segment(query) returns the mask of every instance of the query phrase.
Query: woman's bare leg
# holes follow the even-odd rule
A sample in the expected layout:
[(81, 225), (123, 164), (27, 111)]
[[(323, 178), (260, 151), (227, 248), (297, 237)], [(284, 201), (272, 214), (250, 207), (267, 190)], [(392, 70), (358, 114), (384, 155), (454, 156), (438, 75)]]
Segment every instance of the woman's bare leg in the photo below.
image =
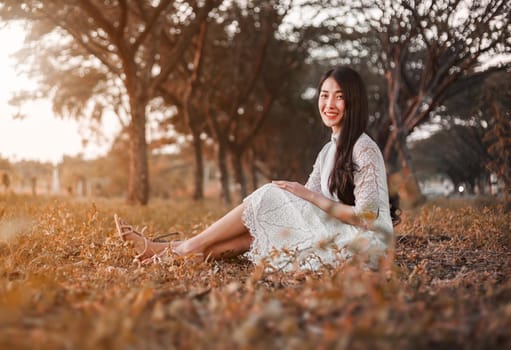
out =
[(233, 251), (239, 252), (247, 250), (250, 246), (251, 237), (242, 221), (242, 215), (244, 208), (243, 203), (234, 208), (225, 215), (199, 234), (184, 241), (175, 248), (175, 252), (181, 255), (196, 254), (208, 254), (211, 252), (213, 256), (220, 256), (222, 252)]
[(210, 258), (214, 259), (223, 258), (234, 257), (239, 255), (249, 250), (253, 239), (251, 235), (247, 232), (243, 234), (227, 240), (217, 243), (207, 248), (207, 249), (203, 254), (203, 258)]
[[(205, 257), (209, 256), (213, 258), (232, 256), (245, 252), (250, 248), (252, 238), (242, 221), (242, 216), (244, 205), (243, 203), (233, 209), (202, 232), (195, 236), (180, 242), (172, 242), (170, 245), (173, 251), (182, 256), (201, 256)], [(133, 241), (137, 252), (142, 253), (147, 244), (145, 252), (141, 259), (147, 258), (160, 253), (169, 247), (169, 243), (165, 242), (154, 242), (150, 241), (144, 242), (144, 238), (138, 235), (130, 233), (125, 235), (124, 240)]]

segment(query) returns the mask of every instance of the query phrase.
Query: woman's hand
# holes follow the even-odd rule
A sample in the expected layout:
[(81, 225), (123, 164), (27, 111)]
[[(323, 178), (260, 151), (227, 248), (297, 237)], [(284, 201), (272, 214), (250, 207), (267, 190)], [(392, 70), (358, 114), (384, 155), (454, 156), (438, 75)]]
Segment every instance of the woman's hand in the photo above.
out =
[(272, 181), (272, 183), (285, 190), (288, 191), (301, 198), (308, 201), (312, 201), (312, 198), (314, 194), (314, 192), (308, 189), (303, 185), (297, 182), (285, 181), (279, 180), (277, 181)]
[(360, 219), (355, 214), (353, 206), (347, 205), (330, 199), (321, 194), (310, 190), (300, 183), (287, 181), (272, 181), (272, 183), (285, 190), (290, 192), (299, 197), (311, 203), (324, 211), (330, 215), (345, 223), (353, 225), (360, 226)]

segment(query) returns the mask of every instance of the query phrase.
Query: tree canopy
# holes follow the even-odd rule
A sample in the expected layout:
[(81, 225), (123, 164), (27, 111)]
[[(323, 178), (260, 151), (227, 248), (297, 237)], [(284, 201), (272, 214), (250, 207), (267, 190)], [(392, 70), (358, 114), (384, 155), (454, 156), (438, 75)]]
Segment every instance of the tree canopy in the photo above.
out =
[[(301, 179), (313, 152), (298, 151), (305, 141), (314, 149), (323, 137), (310, 92), (322, 69), (335, 64), (346, 64), (360, 70), (368, 86), (371, 116), (370, 132), (382, 149), (390, 171), (411, 168), (407, 139), (412, 132), (435, 117), (450, 121), (460, 118), (484, 119), (492, 127), (496, 126), (491, 116), (507, 115), (507, 104), (486, 102), (472, 108), (459, 108), (464, 96), (489, 86), (490, 77), (509, 69), (509, 63), (485, 63), (491, 57), (511, 54), (511, 5), (505, 0), (464, 2), (456, 0), (418, 1), (359, 0), (349, 3), (319, 0), (300, 2), (273, 0), (268, 2), (204, 0), (118, 1), (80, 0), (75, 2), (34, 0), (28, 1), (6, 0), (0, 7), (1, 20), (26, 20), (29, 31), (24, 49), (19, 54), (23, 69), (40, 82), (39, 90), (16, 95), (11, 102), (21, 104), (28, 99), (51, 97), (56, 115), (98, 121), (107, 110), (117, 115), (128, 138), (128, 201), (145, 205), (149, 197), (149, 176), (147, 155), (153, 148), (176, 140), (175, 134), (165, 134), (148, 146), (147, 131), (151, 110), (160, 113), (159, 124), (164, 130), (170, 126), (191, 138), (194, 149), (196, 168), (194, 197), (202, 198), (204, 139), (215, 143), (225, 200), (229, 201), (229, 172), (233, 170), (242, 198), (247, 192), (245, 171), (256, 168), (272, 176), (285, 176), (292, 173)], [(284, 169), (274, 158), (286, 154), (290, 165)], [(468, 133), (449, 121), (449, 133)], [(484, 132), (469, 133), (480, 140)], [(461, 151), (465, 146), (459, 143), (451, 145)]]

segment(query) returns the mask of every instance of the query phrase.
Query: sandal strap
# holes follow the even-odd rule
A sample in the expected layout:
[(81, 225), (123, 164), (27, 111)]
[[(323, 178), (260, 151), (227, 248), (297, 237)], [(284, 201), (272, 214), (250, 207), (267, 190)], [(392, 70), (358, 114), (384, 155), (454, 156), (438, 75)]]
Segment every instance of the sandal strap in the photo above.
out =
[(166, 255), (170, 251), (170, 247), (166, 247), (164, 250), (149, 257), (148, 257), (141, 261), (142, 266), (143, 265), (146, 265), (150, 263), (152, 263), (155, 265), (160, 264), (162, 261), (162, 257)]
[(144, 247), (143, 251), (135, 256), (135, 259), (139, 259), (141, 257), (147, 252), (148, 246), (148, 242), (147, 238), (144, 237), (144, 236), (140, 236), (143, 238), (144, 246)]
[(143, 251), (135, 256), (135, 260), (137, 260), (144, 255), (147, 251), (149, 245), (148, 240), (144, 235), (144, 232), (148, 226), (144, 226), (140, 232), (138, 232), (137, 228), (133, 228), (133, 226), (126, 223), (116, 214), (114, 216), (114, 221), (115, 221), (118, 233), (122, 241), (125, 241), (125, 236), (129, 234), (133, 234), (137, 235), (142, 238), (144, 243), (144, 247)]
[(164, 238), (179, 235), (181, 235), (181, 233), (176, 231), (177, 232), (173, 232), (162, 234), (157, 236), (152, 239), (153, 242), (173, 242), (171, 241), (162, 239)]
[(115, 221), (118, 233), (121, 239), (124, 240), (124, 236), (128, 234), (135, 234), (144, 237), (144, 232), (148, 226), (144, 226), (140, 232), (138, 231), (138, 227), (134, 228), (133, 226), (126, 223), (119, 217), (115, 213), (114, 217), (114, 221)]

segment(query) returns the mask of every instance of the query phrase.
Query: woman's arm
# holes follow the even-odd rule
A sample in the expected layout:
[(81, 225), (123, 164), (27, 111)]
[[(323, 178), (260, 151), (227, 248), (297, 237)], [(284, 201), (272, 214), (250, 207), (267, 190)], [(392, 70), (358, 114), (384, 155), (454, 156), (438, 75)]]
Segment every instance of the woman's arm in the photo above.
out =
[(345, 223), (357, 226), (365, 226), (363, 221), (356, 215), (355, 216), (354, 206), (347, 205), (330, 199), (321, 194), (321, 192), (315, 192), (308, 189), (303, 185), (297, 182), (283, 181), (273, 181), (273, 183), (281, 188), (290, 192), (299, 197), (312, 203), (330, 215)]
[(315, 162), (314, 163), (312, 172), (311, 172), (307, 181), (304, 186), (308, 189), (315, 192), (321, 192), (321, 158), (323, 153), (326, 146), (325, 145), (316, 158)]

